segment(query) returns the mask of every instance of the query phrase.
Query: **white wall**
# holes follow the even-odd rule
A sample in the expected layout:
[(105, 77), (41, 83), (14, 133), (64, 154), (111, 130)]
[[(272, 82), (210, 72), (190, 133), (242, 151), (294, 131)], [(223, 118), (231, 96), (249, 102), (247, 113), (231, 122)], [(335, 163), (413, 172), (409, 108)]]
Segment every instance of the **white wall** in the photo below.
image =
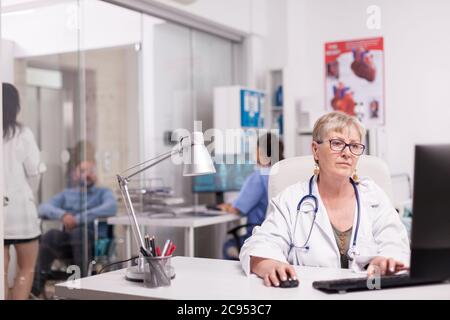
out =
[(0, 69), (2, 74), (1, 77), (3, 82), (8, 82), (13, 83), (14, 79), (14, 43), (11, 41), (2, 39), (1, 42), (1, 69)]
[[(308, 108), (319, 110), (324, 108), (324, 43), (329, 41), (357, 39), (366, 37), (383, 36), (385, 41), (385, 66), (386, 134), (381, 141), (385, 149), (382, 153), (390, 166), (392, 173), (413, 172), (414, 147), (415, 143), (450, 143), (450, 133), (447, 122), (450, 117), (450, 93), (448, 79), (450, 72), (450, 60), (447, 55), (450, 50), (450, 21), (447, 16), (450, 11), (450, 2), (445, 0), (395, 0), (338, 0), (287, 0), (288, 55), (288, 77), (286, 121), (286, 134), (293, 137), (296, 125), (295, 116), (295, 104), (300, 101)], [(381, 30), (369, 30), (366, 26), (367, 15), (366, 10), (369, 5), (378, 5), (381, 9)], [(291, 146), (296, 142), (289, 140)]]
[(152, 0), (148, 2), (155, 1), (209, 20), (248, 34), (266, 35), (267, 31), (267, 19), (266, 21), (267, 0), (198, 0), (191, 4), (182, 4), (173, 0)]
[(279, 25), (278, 21), (272, 21), (273, 18), (278, 19), (278, 14), (284, 6), (279, 6), (285, 2), (285, 0), (198, 0), (191, 4), (182, 4), (173, 0), (145, 0), (149, 2), (157, 2), (215, 23), (235, 30), (246, 35), (244, 42), (245, 62), (244, 85), (264, 90), (266, 73), (271, 60), (276, 60), (279, 55), (279, 51), (275, 52), (274, 59), (266, 60), (273, 52), (269, 48), (276, 47), (266, 45), (276, 38), (273, 33), (269, 35), (270, 32)]
[(269, 70), (284, 68), (287, 62), (287, 37), (286, 33), (287, 29), (286, 20), (286, 0), (266, 0), (260, 2), (259, 16), (258, 20), (264, 20), (265, 28), (265, 32), (248, 35), (244, 41), (245, 50), (247, 55), (246, 62), (247, 73), (245, 79), (244, 86), (254, 87), (258, 89), (266, 89), (267, 75)]
[(263, 40), (264, 66), (269, 69), (280, 69), (285, 67), (287, 63), (287, 4), (287, 0), (267, 0), (266, 8), (267, 8), (266, 20), (267, 28), (267, 32)]

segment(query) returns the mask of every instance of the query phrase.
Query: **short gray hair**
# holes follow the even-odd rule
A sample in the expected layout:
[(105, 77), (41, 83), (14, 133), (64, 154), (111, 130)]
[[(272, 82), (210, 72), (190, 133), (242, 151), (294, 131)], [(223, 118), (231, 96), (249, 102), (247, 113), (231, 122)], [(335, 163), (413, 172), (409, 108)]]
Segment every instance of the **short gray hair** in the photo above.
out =
[(312, 137), (314, 141), (318, 142), (322, 142), (325, 137), (328, 133), (333, 131), (337, 132), (342, 133), (344, 129), (353, 126), (356, 128), (360, 136), (361, 142), (365, 138), (366, 130), (359, 120), (355, 117), (339, 111), (335, 111), (326, 114), (320, 117), (316, 122), (314, 126)]

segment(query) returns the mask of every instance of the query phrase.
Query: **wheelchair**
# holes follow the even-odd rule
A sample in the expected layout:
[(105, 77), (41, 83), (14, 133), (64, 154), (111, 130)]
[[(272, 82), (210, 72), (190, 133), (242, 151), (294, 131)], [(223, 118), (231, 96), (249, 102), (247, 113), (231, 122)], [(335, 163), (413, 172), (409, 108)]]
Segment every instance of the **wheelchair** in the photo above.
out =
[[(100, 218), (96, 218), (93, 222), (93, 248), (92, 259), (87, 264), (87, 272), (80, 276), (91, 276), (96, 274), (106, 265), (116, 261), (116, 243), (114, 235), (114, 225), (107, 225), (107, 217), (102, 217)], [(50, 270), (45, 276), (46, 282), (51, 282), (56, 283), (66, 281), (72, 274), (68, 268), (73, 262), (72, 258), (60, 258), (55, 259)], [(62, 224), (58, 221), (54, 221), (43, 219), (41, 225), (41, 229), (44, 229), (42, 225), (53, 223), (55, 227), (63, 230)], [(47, 300), (52, 296), (48, 296), (44, 289), (44, 296)]]

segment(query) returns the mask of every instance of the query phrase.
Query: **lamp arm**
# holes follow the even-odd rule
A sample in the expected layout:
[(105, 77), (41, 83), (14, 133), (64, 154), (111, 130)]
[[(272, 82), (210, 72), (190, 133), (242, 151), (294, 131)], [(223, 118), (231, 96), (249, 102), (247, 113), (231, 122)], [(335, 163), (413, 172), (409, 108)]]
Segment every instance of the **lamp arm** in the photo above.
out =
[(122, 177), (119, 173), (117, 176), (118, 182), (122, 197), (124, 201), (127, 212), (130, 219), (130, 223), (133, 230), (133, 234), (137, 245), (140, 249), (140, 252), (146, 248), (144, 242), (142, 235), (140, 231), (133, 205), (129, 193), (128, 184), (131, 178), (144, 171), (152, 167), (169, 158), (173, 155), (177, 153), (182, 152), (183, 148), (181, 148), (171, 151), (139, 164), (123, 172), (126, 172), (132, 169), (140, 166), (150, 161), (154, 161), (154, 162), (141, 169), (136, 171), (125, 177)]
[(129, 194), (128, 185), (128, 179), (124, 178), (119, 175), (117, 175), (118, 182), (122, 197), (124, 201), (127, 213), (129, 217), (131, 226), (133, 230), (133, 235), (135, 239), (136, 243), (139, 248), (146, 248), (142, 237), (134, 210), (131, 199)]
[(182, 152), (183, 148), (182, 144), (184, 139), (189, 137), (186, 136), (181, 138), (179, 142), (180, 148), (176, 150), (172, 150), (157, 156), (154, 158), (145, 161), (131, 167), (127, 169), (120, 174), (122, 176), (127, 172), (135, 168), (140, 167), (145, 164), (151, 161), (154, 161), (160, 158), (165, 157), (160, 161), (158, 161), (137, 172), (136, 172), (125, 178), (129, 179), (139, 173), (155, 165), (160, 162), (177, 153)]
[[(158, 159), (158, 160), (141, 169), (134, 172), (126, 177), (125, 179), (129, 181), (131, 178), (139, 174), (156, 165), (164, 161), (169, 158), (173, 155), (177, 153), (181, 152), (182, 149), (177, 149), (179, 150), (174, 150), (155, 158), (153, 159)], [(136, 166), (139, 166), (143, 164), (143, 163), (140, 164)]]
[[(140, 167), (145, 164), (151, 161), (154, 161), (159, 159), (162, 157), (166, 157), (167, 155), (171, 155), (170, 156), (176, 152), (172, 150), (166, 153), (159, 155), (156, 157), (145, 161), (135, 165), (134, 166), (129, 168), (125, 170), (119, 175), (124, 176), (126, 172), (127, 172), (138, 167)], [(151, 164), (150, 167), (154, 165), (155, 164)], [(127, 176), (126, 178), (131, 178)], [(143, 170), (145, 170), (144, 168)], [(134, 175), (133, 173), (132, 175)]]

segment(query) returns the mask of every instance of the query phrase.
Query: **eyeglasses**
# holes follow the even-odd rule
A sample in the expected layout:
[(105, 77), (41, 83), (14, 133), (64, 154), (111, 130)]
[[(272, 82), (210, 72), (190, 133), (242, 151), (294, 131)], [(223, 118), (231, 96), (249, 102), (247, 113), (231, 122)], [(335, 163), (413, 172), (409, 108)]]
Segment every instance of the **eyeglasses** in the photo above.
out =
[[(365, 150), (366, 146), (362, 144), (358, 143), (350, 143), (348, 144), (344, 141), (340, 139), (331, 139), (329, 140), (328, 140), (330, 144), (330, 149), (334, 151), (342, 152), (348, 146), (351, 153), (357, 156), (359, 156), (363, 154)], [(321, 144), (325, 141), (319, 141), (316, 143)]]

